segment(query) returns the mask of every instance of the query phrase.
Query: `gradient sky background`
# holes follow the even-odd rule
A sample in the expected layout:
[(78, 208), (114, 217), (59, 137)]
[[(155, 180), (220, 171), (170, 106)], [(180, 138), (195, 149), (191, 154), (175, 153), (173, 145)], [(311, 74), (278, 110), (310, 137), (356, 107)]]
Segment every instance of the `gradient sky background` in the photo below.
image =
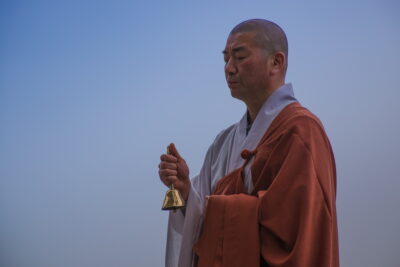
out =
[(341, 262), (344, 267), (396, 267), (400, 261), (400, 174), (399, 154), (400, 148), (399, 89), (400, 5), (398, 1), (180, 1), (0, 1), (0, 267), (56, 267), (163, 266), (166, 233), (167, 213), (160, 210), (166, 189), (159, 181), (157, 171), (159, 156), (170, 142), (174, 142), (189, 164), (193, 176), (199, 171), (207, 149), (219, 131), (238, 121), (245, 111), (245, 105), (231, 97), (224, 79), (222, 51), (230, 29), (243, 20), (251, 18), (265, 18), (276, 22), (286, 31), (289, 42), (289, 67), (286, 81), (293, 83), (297, 98), (323, 121), (335, 151), (338, 173), (338, 190), (337, 203), (339, 223)]

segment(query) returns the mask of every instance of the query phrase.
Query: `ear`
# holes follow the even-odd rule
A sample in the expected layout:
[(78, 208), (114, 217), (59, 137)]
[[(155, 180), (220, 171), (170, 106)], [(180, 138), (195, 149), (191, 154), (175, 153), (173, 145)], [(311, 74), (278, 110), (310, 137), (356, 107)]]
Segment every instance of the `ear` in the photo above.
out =
[(282, 52), (277, 52), (272, 55), (272, 71), (275, 75), (275, 73), (284, 72), (286, 62), (286, 58), (284, 53)]

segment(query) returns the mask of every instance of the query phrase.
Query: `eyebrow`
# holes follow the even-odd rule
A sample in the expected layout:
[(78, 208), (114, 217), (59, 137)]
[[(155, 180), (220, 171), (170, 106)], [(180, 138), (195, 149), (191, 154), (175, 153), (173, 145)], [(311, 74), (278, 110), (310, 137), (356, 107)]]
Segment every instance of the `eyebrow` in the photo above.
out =
[[(244, 46), (238, 46), (240, 47), (236, 47), (231, 50), (235, 53), (246, 49)], [(222, 52), (225, 56), (228, 52), (226, 50), (223, 50)]]

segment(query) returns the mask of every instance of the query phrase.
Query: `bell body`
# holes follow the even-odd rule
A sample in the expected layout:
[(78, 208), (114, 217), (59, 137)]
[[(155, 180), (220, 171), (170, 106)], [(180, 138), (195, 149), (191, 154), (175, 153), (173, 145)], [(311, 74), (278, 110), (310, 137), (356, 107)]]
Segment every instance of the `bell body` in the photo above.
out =
[(162, 210), (174, 210), (182, 208), (185, 206), (185, 203), (178, 190), (171, 188), (166, 193), (162, 207)]

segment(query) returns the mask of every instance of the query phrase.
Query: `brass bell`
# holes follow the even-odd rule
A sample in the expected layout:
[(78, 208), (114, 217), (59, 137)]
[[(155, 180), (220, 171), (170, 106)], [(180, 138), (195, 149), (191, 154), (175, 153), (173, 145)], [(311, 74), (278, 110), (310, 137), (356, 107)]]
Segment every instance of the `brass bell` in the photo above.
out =
[(173, 210), (174, 212), (178, 209), (183, 208), (185, 205), (184, 201), (181, 196), (178, 190), (174, 189), (174, 187), (172, 184), (170, 188), (166, 193), (165, 198), (163, 203), (162, 210)]
[[(175, 189), (173, 184), (171, 184), (170, 188), (166, 193), (162, 207), (162, 210), (173, 210), (175, 213), (177, 209), (179, 209), (185, 207), (185, 202), (177, 189)], [(168, 146), (167, 149), (167, 154), (170, 154), (170, 151)]]

